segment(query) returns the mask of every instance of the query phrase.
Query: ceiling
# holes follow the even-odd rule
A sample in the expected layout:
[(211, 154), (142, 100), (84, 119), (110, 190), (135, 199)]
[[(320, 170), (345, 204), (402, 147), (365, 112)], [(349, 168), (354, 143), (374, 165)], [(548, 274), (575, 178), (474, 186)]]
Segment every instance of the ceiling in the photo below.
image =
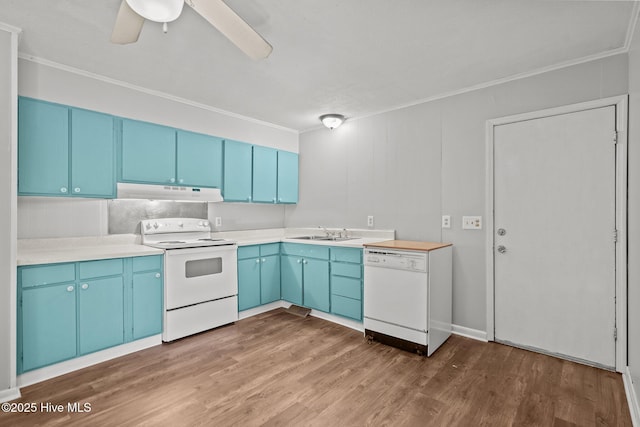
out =
[(299, 131), (319, 127), (318, 116), (325, 113), (340, 113), (353, 118), (388, 110), (478, 85), (594, 56), (625, 51), (639, 2), (629, 1), (447, 0), (225, 0), (228, 5), (273, 45), (273, 54), (263, 61), (252, 61), (189, 7), (185, 7), (180, 18), (169, 26), (169, 33), (163, 34), (160, 23), (146, 22), (138, 42), (130, 45), (115, 45), (108, 42), (121, 0), (0, 0), (0, 21), (22, 29), (19, 48), (21, 54), (55, 62), (170, 95)]

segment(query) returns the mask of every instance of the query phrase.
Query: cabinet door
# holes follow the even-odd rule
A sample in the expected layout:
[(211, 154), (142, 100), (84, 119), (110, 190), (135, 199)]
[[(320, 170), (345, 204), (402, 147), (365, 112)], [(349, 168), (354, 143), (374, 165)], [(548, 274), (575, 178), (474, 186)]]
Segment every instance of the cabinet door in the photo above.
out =
[(28, 195), (69, 195), (69, 111), (67, 107), (24, 98), (19, 98), (18, 121), (18, 188), (19, 194)]
[(277, 179), (278, 203), (298, 203), (298, 182), (299, 178), (298, 161), (298, 154), (284, 151), (278, 151), (278, 166)]
[(304, 298), (303, 302), (304, 306), (327, 312), (330, 310), (329, 266), (329, 262), (320, 260), (310, 259), (303, 260), (304, 270), (304, 275), (303, 279), (304, 287)]
[(122, 181), (147, 183), (166, 184), (175, 183), (176, 155), (176, 133), (174, 129), (154, 124), (130, 120), (123, 120), (122, 127)]
[(132, 319), (133, 339), (137, 339), (161, 333), (162, 329), (163, 303), (163, 279), (160, 271), (152, 271), (143, 273), (133, 273), (132, 312)]
[(277, 150), (265, 147), (253, 146), (253, 187), (252, 200), (255, 202), (275, 203), (277, 195)]
[(223, 196), (226, 201), (251, 201), (252, 169), (252, 146), (248, 144), (235, 141), (226, 140), (224, 143), (224, 181)]
[(181, 185), (222, 188), (222, 140), (212, 136), (182, 131), (177, 131), (177, 183)]
[(302, 257), (283, 255), (281, 258), (281, 294), (283, 299), (292, 303), (302, 305)]
[(113, 198), (115, 194), (115, 144), (113, 126), (113, 118), (108, 115), (84, 110), (71, 109), (71, 194), (75, 196)]
[(72, 358), (76, 356), (76, 292), (74, 283), (67, 283), (54, 286), (29, 288), (22, 291), (22, 303), (20, 316), (21, 322), (21, 332), (20, 336), (23, 360), (21, 372), (27, 371)]
[(123, 276), (89, 280), (80, 282), (78, 291), (79, 295), (79, 336), (80, 354), (85, 354), (113, 346), (124, 342), (124, 295)]
[(260, 305), (260, 258), (251, 258), (238, 261), (238, 310), (240, 311)]
[(261, 258), (261, 296), (260, 300), (261, 304), (269, 303), (280, 299), (280, 258), (279, 254), (274, 256), (266, 256)]

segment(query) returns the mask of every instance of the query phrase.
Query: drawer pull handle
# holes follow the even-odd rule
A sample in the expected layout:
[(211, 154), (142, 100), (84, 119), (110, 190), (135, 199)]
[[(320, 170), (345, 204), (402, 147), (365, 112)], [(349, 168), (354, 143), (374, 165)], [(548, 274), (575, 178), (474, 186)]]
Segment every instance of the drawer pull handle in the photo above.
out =
[(66, 292), (72, 292), (74, 290), (74, 286), (68, 286), (66, 290), (68, 291)]
[(155, 276), (156, 278), (160, 278), (161, 274), (160, 276), (160, 273), (156, 273)]
[(86, 284), (82, 284), (81, 288), (84, 290), (88, 289), (89, 287), (89, 285), (85, 283)]

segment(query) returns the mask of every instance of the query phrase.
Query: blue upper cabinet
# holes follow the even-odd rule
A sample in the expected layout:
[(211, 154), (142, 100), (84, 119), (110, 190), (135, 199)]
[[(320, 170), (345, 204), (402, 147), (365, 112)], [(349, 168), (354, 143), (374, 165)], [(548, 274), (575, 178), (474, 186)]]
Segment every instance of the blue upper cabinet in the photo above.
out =
[(115, 198), (115, 162), (114, 125), (112, 116), (85, 110), (71, 109), (71, 186), (70, 190), (74, 196)]
[(276, 203), (277, 199), (277, 150), (260, 146), (253, 146), (253, 202)]
[(20, 195), (69, 195), (69, 112), (68, 107), (20, 97), (18, 113), (18, 175), (19, 185), (18, 190)]
[(230, 140), (224, 140), (224, 177), (223, 196), (226, 201), (241, 201), (250, 202), (252, 198), (252, 145)]
[(222, 166), (223, 144), (222, 139), (216, 137), (178, 130), (177, 133), (177, 166), (176, 173), (177, 183), (181, 185), (210, 187), (221, 188), (222, 184)]
[(26, 98), (19, 98), (18, 152), (19, 176), (19, 195), (69, 196), (111, 198), (115, 196), (115, 160), (114, 118), (109, 115), (64, 106)]
[(122, 180), (130, 182), (165, 184), (172, 184), (176, 183), (175, 173), (176, 169), (176, 131), (172, 128), (134, 120), (122, 119)]
[(278, 203), (298, 203), (298, 183), (299, 177), (298, 154), (284, 151), (278, 151), (277, 156), (277, 193)]

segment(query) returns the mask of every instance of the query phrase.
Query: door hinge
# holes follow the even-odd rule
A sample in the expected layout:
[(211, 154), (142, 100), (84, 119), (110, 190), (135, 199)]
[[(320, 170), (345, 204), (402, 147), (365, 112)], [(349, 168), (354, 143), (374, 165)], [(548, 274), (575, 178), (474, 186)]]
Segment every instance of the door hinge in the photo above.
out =
[(617, 328), (614, 328), (614, 334), (613, 332), (614, 341), (617, 341)]
[(614, 230), (613, 233), (613, 239), (614, 243), (617, 243), (618, 239), (618, 230)]
[(614, 144), (617, 144), (618, 142), (618, 132), (616, 131), (614, 131), (613, 136), (613, 140)]

